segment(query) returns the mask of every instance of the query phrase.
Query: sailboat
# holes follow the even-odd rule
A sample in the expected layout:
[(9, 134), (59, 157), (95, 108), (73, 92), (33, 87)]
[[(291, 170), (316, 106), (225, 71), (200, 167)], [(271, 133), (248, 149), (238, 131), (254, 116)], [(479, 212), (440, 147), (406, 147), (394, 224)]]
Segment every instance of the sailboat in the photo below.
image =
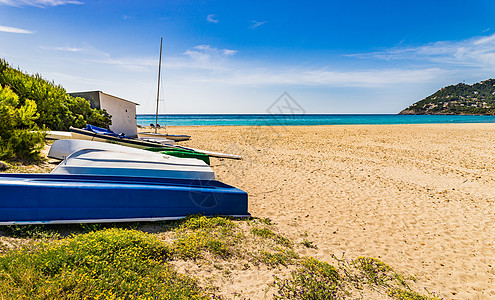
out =
[(175, 141), (185, 141), (191, 138), (189, 135), (181, 135), (161, 134), (157, 132), (158, 127), (159, 129), (158, 118), (159, 106), (160, 86), (162, 53), (162, 49), (163, 37), (161, 38), (160, 47), (159, 65), (158, 74), (158, 85), (156, 105), (155, 122), (154, 129), (155, 127), (155, 132), (138, 132), (138, 137), (145, 140), (147, 139), (151, 139), (155, 141), (162, 139), (167, 139)]

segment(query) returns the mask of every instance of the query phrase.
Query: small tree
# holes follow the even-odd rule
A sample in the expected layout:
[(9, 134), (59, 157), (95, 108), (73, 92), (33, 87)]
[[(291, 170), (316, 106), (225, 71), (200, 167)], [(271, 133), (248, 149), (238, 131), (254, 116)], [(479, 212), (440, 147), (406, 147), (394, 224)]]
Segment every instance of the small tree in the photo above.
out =
[(36, 104), (33, 100), (26, 99), (23, 105), (20, 105), (18, 96), (7, 87), (3, 88), (0, 84), (0, 159), (10, 159), (15, 158), (27, 160), (36, 160), (40, 159), (40, 151), (44, 145), (44, 139), (45, 133), (36, 125), (35, 121), (38, 117)]

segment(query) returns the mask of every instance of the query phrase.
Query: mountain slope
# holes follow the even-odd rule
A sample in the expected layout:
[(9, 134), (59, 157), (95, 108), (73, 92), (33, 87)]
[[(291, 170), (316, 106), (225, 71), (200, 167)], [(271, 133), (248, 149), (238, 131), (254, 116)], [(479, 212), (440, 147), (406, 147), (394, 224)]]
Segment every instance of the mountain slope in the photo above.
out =
[(471, 115), (495, 115), (495, 79), (489, 79), (484, 81), (471, 85), (461, 83), (445, 87), (433, 94), (415, 103), (402, 111), (398, 114), (413, 114), (444, 115), (448, 114)]

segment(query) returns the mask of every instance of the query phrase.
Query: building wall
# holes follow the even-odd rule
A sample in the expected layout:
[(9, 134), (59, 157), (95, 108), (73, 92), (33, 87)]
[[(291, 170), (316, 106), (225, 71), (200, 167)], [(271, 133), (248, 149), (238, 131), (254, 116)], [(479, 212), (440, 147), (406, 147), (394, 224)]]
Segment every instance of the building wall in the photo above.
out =
[(112, 117), (112, 124), (110, 127), (111, 130), (119, 134), (122, 133), (130, 137), (137, 137), (136, 104), (131, 102), (126, 101), (100, 92), (99, 98), (100, 102), (100, 108), (106, 110)]

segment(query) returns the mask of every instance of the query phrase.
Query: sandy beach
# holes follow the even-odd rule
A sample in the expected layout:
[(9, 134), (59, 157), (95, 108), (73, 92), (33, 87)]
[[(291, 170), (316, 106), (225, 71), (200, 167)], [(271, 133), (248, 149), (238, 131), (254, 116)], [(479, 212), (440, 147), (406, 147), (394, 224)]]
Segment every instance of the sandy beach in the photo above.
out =
[[(369, 256), (379, 258), (399, 272), (416, 276), (415, 289), (436, 292), (445, 299), (495, 299), (495, 124), (450, 124), (446, 125), (370, 125), (270, 127), (169, 127), (168, 133), (192, 135), (192, 140), (184, 144), (192, 147), (243, 155), (242, 161), (218, 159), (211, 160), (218, 179), (247, 191), (249, 195), (250, 212), (254, 217), (270, 218), (284, 234), (295, 240), (305, 236), (317, 245), (319, 249), (309, 249), (304, 253), (331, 262), (331, 254), (350, 258)], [(257, 274), (242, 277), (240, 273), (233, 283), (252, 296), (259, 287), (257, 281), (247, 282)]]

